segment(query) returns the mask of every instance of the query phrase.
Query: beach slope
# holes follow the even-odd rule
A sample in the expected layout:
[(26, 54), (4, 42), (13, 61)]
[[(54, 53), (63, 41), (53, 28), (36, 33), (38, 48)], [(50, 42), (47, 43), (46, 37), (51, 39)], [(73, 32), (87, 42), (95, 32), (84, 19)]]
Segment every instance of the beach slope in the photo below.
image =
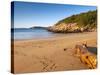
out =
[(81, 62), (79, 58), (75, 57), (74, 52), (74, 48), (77, 43), (86, 41), (88, 46), (92, 48), (93, 46), (93, 48), (97, 48), (97, 32), (84, 32), (82, 33), (76, 33), (67, 35), (67, 34), (63, 36), (56, 37), (56, 36), (52, 38), (42, 39), (37, 40), (39, 39), (24, 40), (18, 40), (14, 41), (14, 48), (12, 49), (14, 52), (14, 73), (21, 73), (34, 72), (38, 72), (55, 71), (62, 71), (73, 70), (77, 70), (88, 69), (88, 67)]

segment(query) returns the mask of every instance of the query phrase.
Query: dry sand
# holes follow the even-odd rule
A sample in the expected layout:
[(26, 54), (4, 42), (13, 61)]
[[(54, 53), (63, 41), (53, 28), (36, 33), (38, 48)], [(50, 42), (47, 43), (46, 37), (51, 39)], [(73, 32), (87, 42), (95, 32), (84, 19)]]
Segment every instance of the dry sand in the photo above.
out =
[[(77, 33), (64, 36), (58, 37), (59, 36), (55, 37), (46, 39), (35, 40), (37, 39), (33, 40), (35, 39), (29, 40), (20, 40), (14, 41), (14, 73), (20, 73), (33, 72), (37, 72), (54, 71), (62, 71), (73, 70), (77, 70), (88, 69), (88, 67), (82, 63), (81, 62), (79, 58), (75, 57), (73, 53), (74, 53), (74, 49), (75, 45), (79, 42), (87, 41), (87, 45), (94, 48), (97, 47), (97, 33), (95, 32), (86, 32), (84, 33)], [(66, 48), (66, 51), (64, 51), (64, 48)]]

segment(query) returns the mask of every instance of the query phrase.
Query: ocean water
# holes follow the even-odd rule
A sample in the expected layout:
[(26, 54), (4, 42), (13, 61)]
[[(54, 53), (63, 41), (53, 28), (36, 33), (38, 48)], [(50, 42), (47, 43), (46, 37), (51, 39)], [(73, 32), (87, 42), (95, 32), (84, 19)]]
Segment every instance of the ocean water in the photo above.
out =
[(11, 29), (11, 39), (17, 40), (21, 40), (34, 39), (44, 39), (56, 37), (63, 37), (64, 35), (65, 38), (69, 36), (71, 37), (76, 36), (79, 34), (82, 34), (80, 33), (75, 33), (77, 34), (73, 33), (69, 34), (71, 33), (56, 33), (50, 32), (45, 29), (41, 28), (36, 28), (32, 29), (26, 28), (14, 28), (16, 29)]
[(54, 33), (53, 33), (41, 28), (36, 28), (32, 29), (24, 28), (18, 28), (14, 29), (11, 29), (11, 38), (15, 40), (19, 40), (30, 39), (39, 39), (44, 38), (53, 37), (54, 35)]

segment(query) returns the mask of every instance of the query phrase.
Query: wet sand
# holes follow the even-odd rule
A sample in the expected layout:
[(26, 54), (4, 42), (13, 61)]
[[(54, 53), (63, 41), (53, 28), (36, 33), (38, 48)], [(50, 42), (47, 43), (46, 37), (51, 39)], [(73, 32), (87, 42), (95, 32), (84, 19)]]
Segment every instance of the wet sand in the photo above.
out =
[[(88, 67), (84, 64), (81, 62), (79, 58), (75, 57), (74, 52), (74, 48), (76, 44), (80, 42), (81, 43), (85, 41), (86, 41), (88, 46), (89, 46), (92, 51), (93, 49), (91, 48), (97, 48), (97, 32), (86, 32), (82, 33), (77, 33), (68, 35), (60, 36), (61, 37), (57, 36), (52, 38), (45, 39), (41, 39), (37, 40), (39, 39), (24, 40), (20, 40), (14, 41), (14, 49), (11, 50), (14, 50), (14, 73), (22, 73), (37, 72), (56, 71), (60, 71), (77, 70), (88, 69)], [(66, 49), (65, 51), (63, 50)]]

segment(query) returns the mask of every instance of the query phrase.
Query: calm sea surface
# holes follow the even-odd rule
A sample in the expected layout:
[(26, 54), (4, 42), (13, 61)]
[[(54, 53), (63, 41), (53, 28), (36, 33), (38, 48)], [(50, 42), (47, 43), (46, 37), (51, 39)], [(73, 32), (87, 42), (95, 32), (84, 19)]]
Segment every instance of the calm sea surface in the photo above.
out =
[(11, 34), (12, 39), (17, 40), (30, 39), (38, 39), (51, 37), (55, 36), (55, 34), (51, 32), (48, 32), (47, 30), (40, 28), (29, 29), (27, 28), (28, 29), (24, 28), (15, 28), (17, 29), (12, 29)]
[[(70, 33), (72, 34), (68, 33), (67, 34), (65, 33), (54, 33), (50, 32), (45, 29), (39, 28), (30, 29), (26, 28), (15, 28), (17, 29), (12, 29), (11, 31), (11, 35), (12, 39), (16, 40), (20, 40), (31, 39), (45, 39), (55, 37), (62, 37), (62, 36), (66, 37), (71, 36), (69, 37), (78, 36), (76, 35), (80, 34), (82, 33), (78, 33), (74, 34), (76, 33)], [(86, 33), (85, 32), (85, 34), (86, 34)], [(82, 36), (82, 35), (81, 34), (81, 36)], [(84, 35), (83, 34), (83, 36), (84, 36)]]

